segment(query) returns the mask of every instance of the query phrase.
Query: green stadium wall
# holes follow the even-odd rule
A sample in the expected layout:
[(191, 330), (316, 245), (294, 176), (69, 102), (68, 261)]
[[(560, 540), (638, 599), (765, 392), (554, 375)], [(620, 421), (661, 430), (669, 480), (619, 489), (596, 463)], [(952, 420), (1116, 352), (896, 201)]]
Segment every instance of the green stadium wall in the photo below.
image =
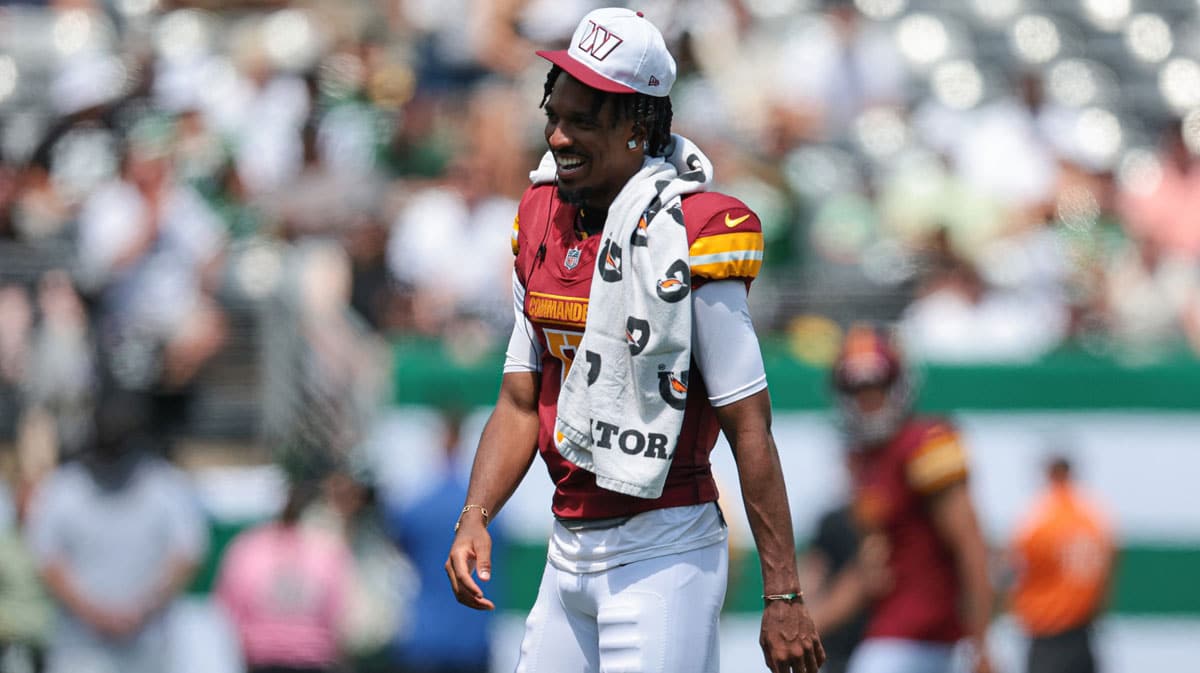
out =
[[(1080, 467), (1081, 478), (1114, 517), (1121, 549), (1110, 609), (1118, 615), (1200, 618), (1200, 584), (1193, 581), (1200, 566), (1200, 497), (1193, 491), (1200, 465), (1200, 363), (1188, 355), (1172, 356), (1151, 364), (1129, 366), (1077, 350), (1065, 350), (1030, 365), (927, 366), (920, 370), (921, 392), (919, 406), (923, 411), (949, 415), (959, 423), (972, 455), (973, 487), (991, 545), (1001, 548), (1022, 511), (1039, 489), (1040, 466), (1050, 448), (1065, 448)], [(763, 348), (776, 416), (774, 431), (781, 447), (801, 552), (821, 503), (829, 504), (839, 487), (840, 449), (829, 418), (825, 370), (797, 360), (784, 342), (767, 342)], [(403, 341), (395, 344), (391, 411), (397, 418), (384, 451), (397, 454), (394, 443), (404, 443), (397, 471), (408, 469), (415, 453), (437, 445), (426, 421), (436, 408), (475, 409), (476, 432), (499, 388), (501, 352), (465, 358), (433, 341)], [(550, 484), (537, 464), (496, 522), (510, 530), (513, 543), (497, 562), (494, 582), (504, 582), (505, 610), (524, 611), (531, 607), (545, 562)], [(714, 464), (731, 524), (732, 556), (727, 610), (736, 614), (759, 611), (761, 590), (757, 557), (746, 528), (727, 446), (714, 450)], [(241, 526), (226, 522), (215, 526), (212, 559), (193, 587), (202, 592), (210, 583), (220, 549)]]

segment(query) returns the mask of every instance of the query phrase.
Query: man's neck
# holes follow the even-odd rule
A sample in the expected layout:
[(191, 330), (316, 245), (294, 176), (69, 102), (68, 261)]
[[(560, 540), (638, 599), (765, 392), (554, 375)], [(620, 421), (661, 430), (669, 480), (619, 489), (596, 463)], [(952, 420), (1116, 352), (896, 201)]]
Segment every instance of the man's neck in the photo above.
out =
[(608, 208), (598, 208), (587, 206), (583, 206), (579, 210), (577, 225), (581, 232), (590, 236), (598, 234), (603, 230), (607, 218)]

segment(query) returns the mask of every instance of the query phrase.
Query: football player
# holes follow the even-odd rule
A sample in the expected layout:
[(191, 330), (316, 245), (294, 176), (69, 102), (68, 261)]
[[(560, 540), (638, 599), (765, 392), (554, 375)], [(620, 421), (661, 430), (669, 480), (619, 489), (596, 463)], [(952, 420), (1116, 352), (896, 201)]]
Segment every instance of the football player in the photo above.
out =
[[(522, 200), (513, 229), (515, 325), (497, 403), (481, 437), (459, 526), (445, 566), (458, 601), (475, 609), (495, 608), (480, 586), (491, 579), (490, 539), (485, 527), (523, 479), (536, 453), (540, 455), (555, 486), (552, 508), (555, 521), (539, 595), (528, 619), (517, 670), (529, 673), (616, 670), (692, 673), (718, 670), (718, 616), (725, 596), (728, 560), (727, 533), (709, 460), (718, 432), (723, 431), (734, 451), (748, 516), (762, 563), (764, 605), (760, 641), (768, 669), (781, 673), (816, 673), (825, 657), (799, 588), (790, 513), (778, 456), (770, 430), (770, 403), (761, 355), (747, 307), (747, 292), (762, 263), (762, 235), (758, 217), (740, 200), (706, 189), (712, 175), (701, 152), (669, 130), (675, 65), (658, 30), (640, 12), (604, 8), (585, 16), (566, 51), (538, 53), (552, 63), (544, 89), (545, 137), (550, 151)], [(593, 301), (600, 283), (618, 282), (649, 237), (674, 235), (686, 231), (677, 262), (666, 266), (649, 299), (686, 308), (690, 315), (690, 365), (683, 371), (661, 370), (653, 382), (631, 377), (629, 399), (601, 401), (615, 406), (645, 399), (682, 413), (678, 432), (655, 437), (637, 432), (638, 417), (598, 419), (599, 408), (591, 408), (594, 451), (634, 461), (668, 461), (660, 495), (634, 496), (600, 484), (596, 473), (564, 457), (556, 421), (572, 368), (588, 372), (588, 386), (600, 364), (599, 353), (584, 350), (593, 333), (621, 335), (614, 356), (627, 349), (631, 361), (657, 356), (655, 345), (672, 324), (653, 325), (650, 317), (620, 317), (619, 324), (595, 324), (610, 309)], [(674, 165), (652, 189), (694, 181), (681, 197), (651, 201), (619, 239), (611, 233), (625, 223), (614, 204), (625, 189), (639, 189), (638, 176), (665, 170), (664, 160)]]
[(914, 384), (897, 347), (886, 331), (874, 326), (859, 325), (849, 329), (832, 371), (832, 389), (848, 442), (854, 517), (864, 539), (885, 543), (887, 588), (872, 602), (865, 636), (849, 662), (849, 673), (929, 673), (950, 671), (956, 643), (964, 637), (970, 645), (975, 673), (992, 671), (985, 641), (993, 602), (987, 567), (987, 553), (967, 487), (968, 459), (958, 432), (945, 420), (913, 413)]

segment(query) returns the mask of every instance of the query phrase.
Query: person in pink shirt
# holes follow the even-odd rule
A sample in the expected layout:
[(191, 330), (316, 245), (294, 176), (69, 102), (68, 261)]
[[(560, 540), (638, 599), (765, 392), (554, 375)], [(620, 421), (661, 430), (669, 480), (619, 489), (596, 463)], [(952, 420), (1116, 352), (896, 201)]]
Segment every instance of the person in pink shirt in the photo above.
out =
[(1200, 207), (1200, 159), (1185, 138), (1183, 122), (1176, 118), (1163, 131), (1157, 172), (1142, 180), (1136, 180), (1125, 186), (1119, 196), (1118, 207), (1125, 220), (1126, 231), (1132, 238), (1149, 240), (1169, 256), (1176, 256), (1189, 261), (1200, 259), (1200, 220), (1196, 219)]
[(216, 597), (226, 609), (240, 641), (249, 673), (330, 673), (339, 659), (338, 635), (351, 576), (351, 555), (343, 540), (331, 533), (300, 525), (300, 514), (313, 493), (311, 488), (293, 486), (284, 509), (278, 519), (240, 533), (232, 542), (223, 559), (217, 580)]

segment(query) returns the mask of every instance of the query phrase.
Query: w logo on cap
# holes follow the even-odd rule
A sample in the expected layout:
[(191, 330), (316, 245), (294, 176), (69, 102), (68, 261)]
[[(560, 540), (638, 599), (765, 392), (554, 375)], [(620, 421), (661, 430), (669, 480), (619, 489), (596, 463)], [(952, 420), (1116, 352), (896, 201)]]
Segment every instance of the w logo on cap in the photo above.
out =
[(579, 49), (600, 61), (605, 60), (612, 52), (618, 46), (623, 42), (622, 38), (599, 25), (595, 21), (589, 20), (589, 25), (578, 45)]

